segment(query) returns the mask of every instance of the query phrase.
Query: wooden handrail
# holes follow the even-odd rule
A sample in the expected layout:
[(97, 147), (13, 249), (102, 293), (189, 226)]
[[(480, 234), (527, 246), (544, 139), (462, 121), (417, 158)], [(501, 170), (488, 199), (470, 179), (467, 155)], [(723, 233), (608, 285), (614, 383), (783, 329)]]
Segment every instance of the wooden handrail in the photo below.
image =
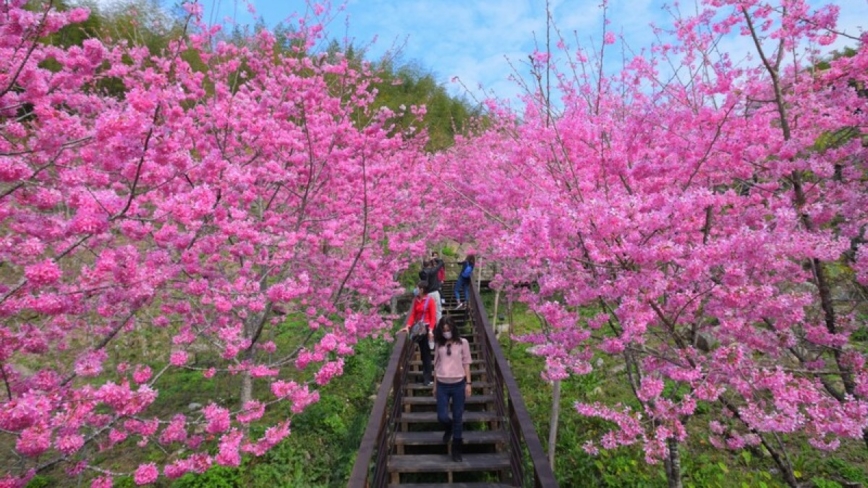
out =
[(394, 387), (396, 377), (403, 369), (402, 364), (407, 346), (411, 344), (406, 333), (398, 333), (394, 347), (380, 386), (360, 447), (348, 484), (348, 488), (366, 488), (370, 486), (369, 481), (371, 462), (379, 444), (380, 437), (385, 434), (389, 422), (387, 409), (390, 397), (390, 392)]
[(485, 340), (493, 356), (497, 371), (500, 376), (507, 391), (510, 412), (510, 416), (514, 415), (519, 429), (533, 466), (534, 476), (534, 486), (541, 488), (554, 488), (558, 486), (554, 473), (537, 435), (515, 379), (491, 327), (480, 296), (476, 286), (469, 286), (470, 307), (474, 316), (473, 318), (480, 333), (484, 335)]

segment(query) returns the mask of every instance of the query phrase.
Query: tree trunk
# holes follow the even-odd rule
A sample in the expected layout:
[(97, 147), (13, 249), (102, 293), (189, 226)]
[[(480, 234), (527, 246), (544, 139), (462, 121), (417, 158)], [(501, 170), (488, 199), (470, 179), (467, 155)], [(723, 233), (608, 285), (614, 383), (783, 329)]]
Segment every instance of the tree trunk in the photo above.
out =
[(252, 400), (253, 379), (248, 371), (242, 373), (240, 396), (240, 406), (242, 407), (248, 402)]
[(679, 444), (677, 440), (671, 438), (667, 440), (667, 445), (669, 452), (667, 457), (664, 462), (665, 469), (669, 488), (682, 488), (681, 471), (679, 448)]
[(764, 436), (759, 436), (763, 445), (768, 451), (776, 465), (780, 468), (781, 474), (789, 487), (798, 488), (798, 483), (795, 477), (791, 463), (789, 461), (785, 451), (781, 453), (777, 452)]
[(553, 471), (555, 470), (555, 462), (556, 442), (559, 420), (561, 380), (555, 380), (553, 384), (552, 409), (550, 421), (550, 429), (548, 443), (548, 452), (550, 465)]
[(494, 309), (492, 321), (492, 328), (495, 334), (497, 330), (498, 308), (500, 291), (499, 289), (495, 291)]
[[(477, 258), (477, 262), (476, 267), (477, 271), (476, 282), (476, 288), (477, 294), (481, 293), (480, 288), (481, 288), (482, 274), (482, 260), (481, 258)], [(472, 287), (472, 283), (471, 281), (471, 285)]]

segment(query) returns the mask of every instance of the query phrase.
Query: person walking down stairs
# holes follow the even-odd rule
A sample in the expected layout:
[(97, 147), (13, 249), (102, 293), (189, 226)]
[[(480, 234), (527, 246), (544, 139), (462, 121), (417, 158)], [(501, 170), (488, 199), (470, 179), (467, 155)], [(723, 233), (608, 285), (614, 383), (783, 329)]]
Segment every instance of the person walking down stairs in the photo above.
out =
[[(443, 442), (448, 445), (451, 437), (452, 443), (452, 461), (462, 462), (463, 446), (463, 417), (466, 398), (471, 395), (471, 378), (470, 365), (472, 360), (469, 342), (461, 337), (450, 316), (443, 316), (434, 331), (435, 350), (434, 355), (434, 393), (436, 400), (438, 422), (444, 427)], [(451, 398), (451, 420), (449, 416), (449, 406)]]
[(423, 262), (423, 267), (419, 274), (420, 279), (426, 281), (428, 294), (435, 303), (436, 307), (436, 320), (439, 321), (442, 316), (442, 308), (441, 295), (442, 281), (439, 277), (440, 273), (444, 268), (444, 264), (441, 260), (437, 264), (434, 259), (430, 259)]
[(457, 279), (454, 292), (457, 303), (456, 309), (462, 309), (466, 307), (471, 277), (475, 264), (475, 255), (469, 254), (461, 264), (461, 270)]
[(423, 364), (423, 384), (427, 386), (431, 385), (432, 381), (432, 350), (434, 347), (434, 337), (433, 332), (437, 324), (436, 313), (436, 306), (433, 299), (428, 294), (428, 285), (427, 281), (419, 281), (417, 285), (417, 294), (414, 299), (405, 328), (403, 330), (409, 333), (416, 322), (424, 322), (427, 327), (427, 334), (422, 334), (415, 337), (411, 337), (419, 346), (421, 359)]

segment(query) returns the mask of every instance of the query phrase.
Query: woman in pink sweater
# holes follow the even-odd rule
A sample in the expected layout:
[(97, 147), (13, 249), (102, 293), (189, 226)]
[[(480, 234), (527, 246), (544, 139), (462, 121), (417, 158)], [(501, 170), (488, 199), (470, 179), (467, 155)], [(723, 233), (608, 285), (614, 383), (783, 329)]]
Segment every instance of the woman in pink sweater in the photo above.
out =
[[(452, 437), (452, 460), (458, 462), (462, 461), (463, 442), (462, 438), (463, 428), (463, 416), (466, 397), (471, 395), (471, 378), (470, 373), (471, 355), (468, 341), (460, 336), (450, 317), (443, 316), (434, 331), (435, 350), (434, 355), (434, 393), (437, 405), (438, 420), (444, 427), (443, 443), (448, 443)], [(452, 403), (451, 411), (452, 415), (451, 421), (448, 412), (448, 407), (450, 398)]]

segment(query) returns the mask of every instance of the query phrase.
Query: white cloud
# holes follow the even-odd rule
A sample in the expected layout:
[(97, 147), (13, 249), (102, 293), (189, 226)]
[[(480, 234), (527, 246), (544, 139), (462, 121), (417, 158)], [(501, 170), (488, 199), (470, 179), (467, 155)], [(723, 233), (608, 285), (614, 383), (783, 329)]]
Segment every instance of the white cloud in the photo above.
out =
[[(476, 86), (481, 84), (503, 97), (512, 97), (521, 91), (520, 86), (506, 80), (513, 72), (510, 63), (526, 76), (525, 61), (536, 45), (544, 49), (546, 30), (545, 0), (348, 0), (345, 12), (338, 12), (326, 27), (332, 37), (342, 41), (346, 35), (357, 46), (369, 46), (369, 56), (377, 57), (397, 47), (402, 47), (402, 61), (418, 63), (435, 74), (454, 93), (460, 93), (460, 88), (448, 83), (453, 76), (459, 76), (466, 86), (478, 94)], [(672, 25), (672, 15), (663, 9), (664, 2), (672, 4), (675, 0), (608, 0), (608, 30), (625, 38), (629, 49), (637, 53), (649, 46), (655, 38), (650, 25), (668, 28)], [(578, 43), (587, 49), (600, 46), (603, 18), (599, 0), (549, 0), (556, 26), (572, 50)], [(270, 25), (287, 18), (292, 12), (304, 12), (309, 8), (306, 0), (250, 0)], [(868, 2), (857, 0), (838, 0), (841, 10), (841, 28), (858, 36), (859, 26), (868, 23)], [(240, 23), (252, 21), (242, 0), (201, 0), (207, 11), (220, 10), (219, 18), (229, 15)], [(607, 71), (614, 71), (620, 67), (621, 45), (616, 45), (607, 51)], [(733, 39), (725, 42), (726, 47), (733, 50), (735, 59), (739, 59), (750, 47), (743, 42)], [(681, 8), (684, 14), (694, 14), (696, 7), (695, 0), (683, 0)], [(835, 46), (854, 45), (853, 41), (840, 40)], [(557, 44), (557, 35), (552, 29), (552, 48)], [(812, 4), (820, 5), (821, 0), (811, 0)], [(377, 43), (369, 45), (376, 36)]]

